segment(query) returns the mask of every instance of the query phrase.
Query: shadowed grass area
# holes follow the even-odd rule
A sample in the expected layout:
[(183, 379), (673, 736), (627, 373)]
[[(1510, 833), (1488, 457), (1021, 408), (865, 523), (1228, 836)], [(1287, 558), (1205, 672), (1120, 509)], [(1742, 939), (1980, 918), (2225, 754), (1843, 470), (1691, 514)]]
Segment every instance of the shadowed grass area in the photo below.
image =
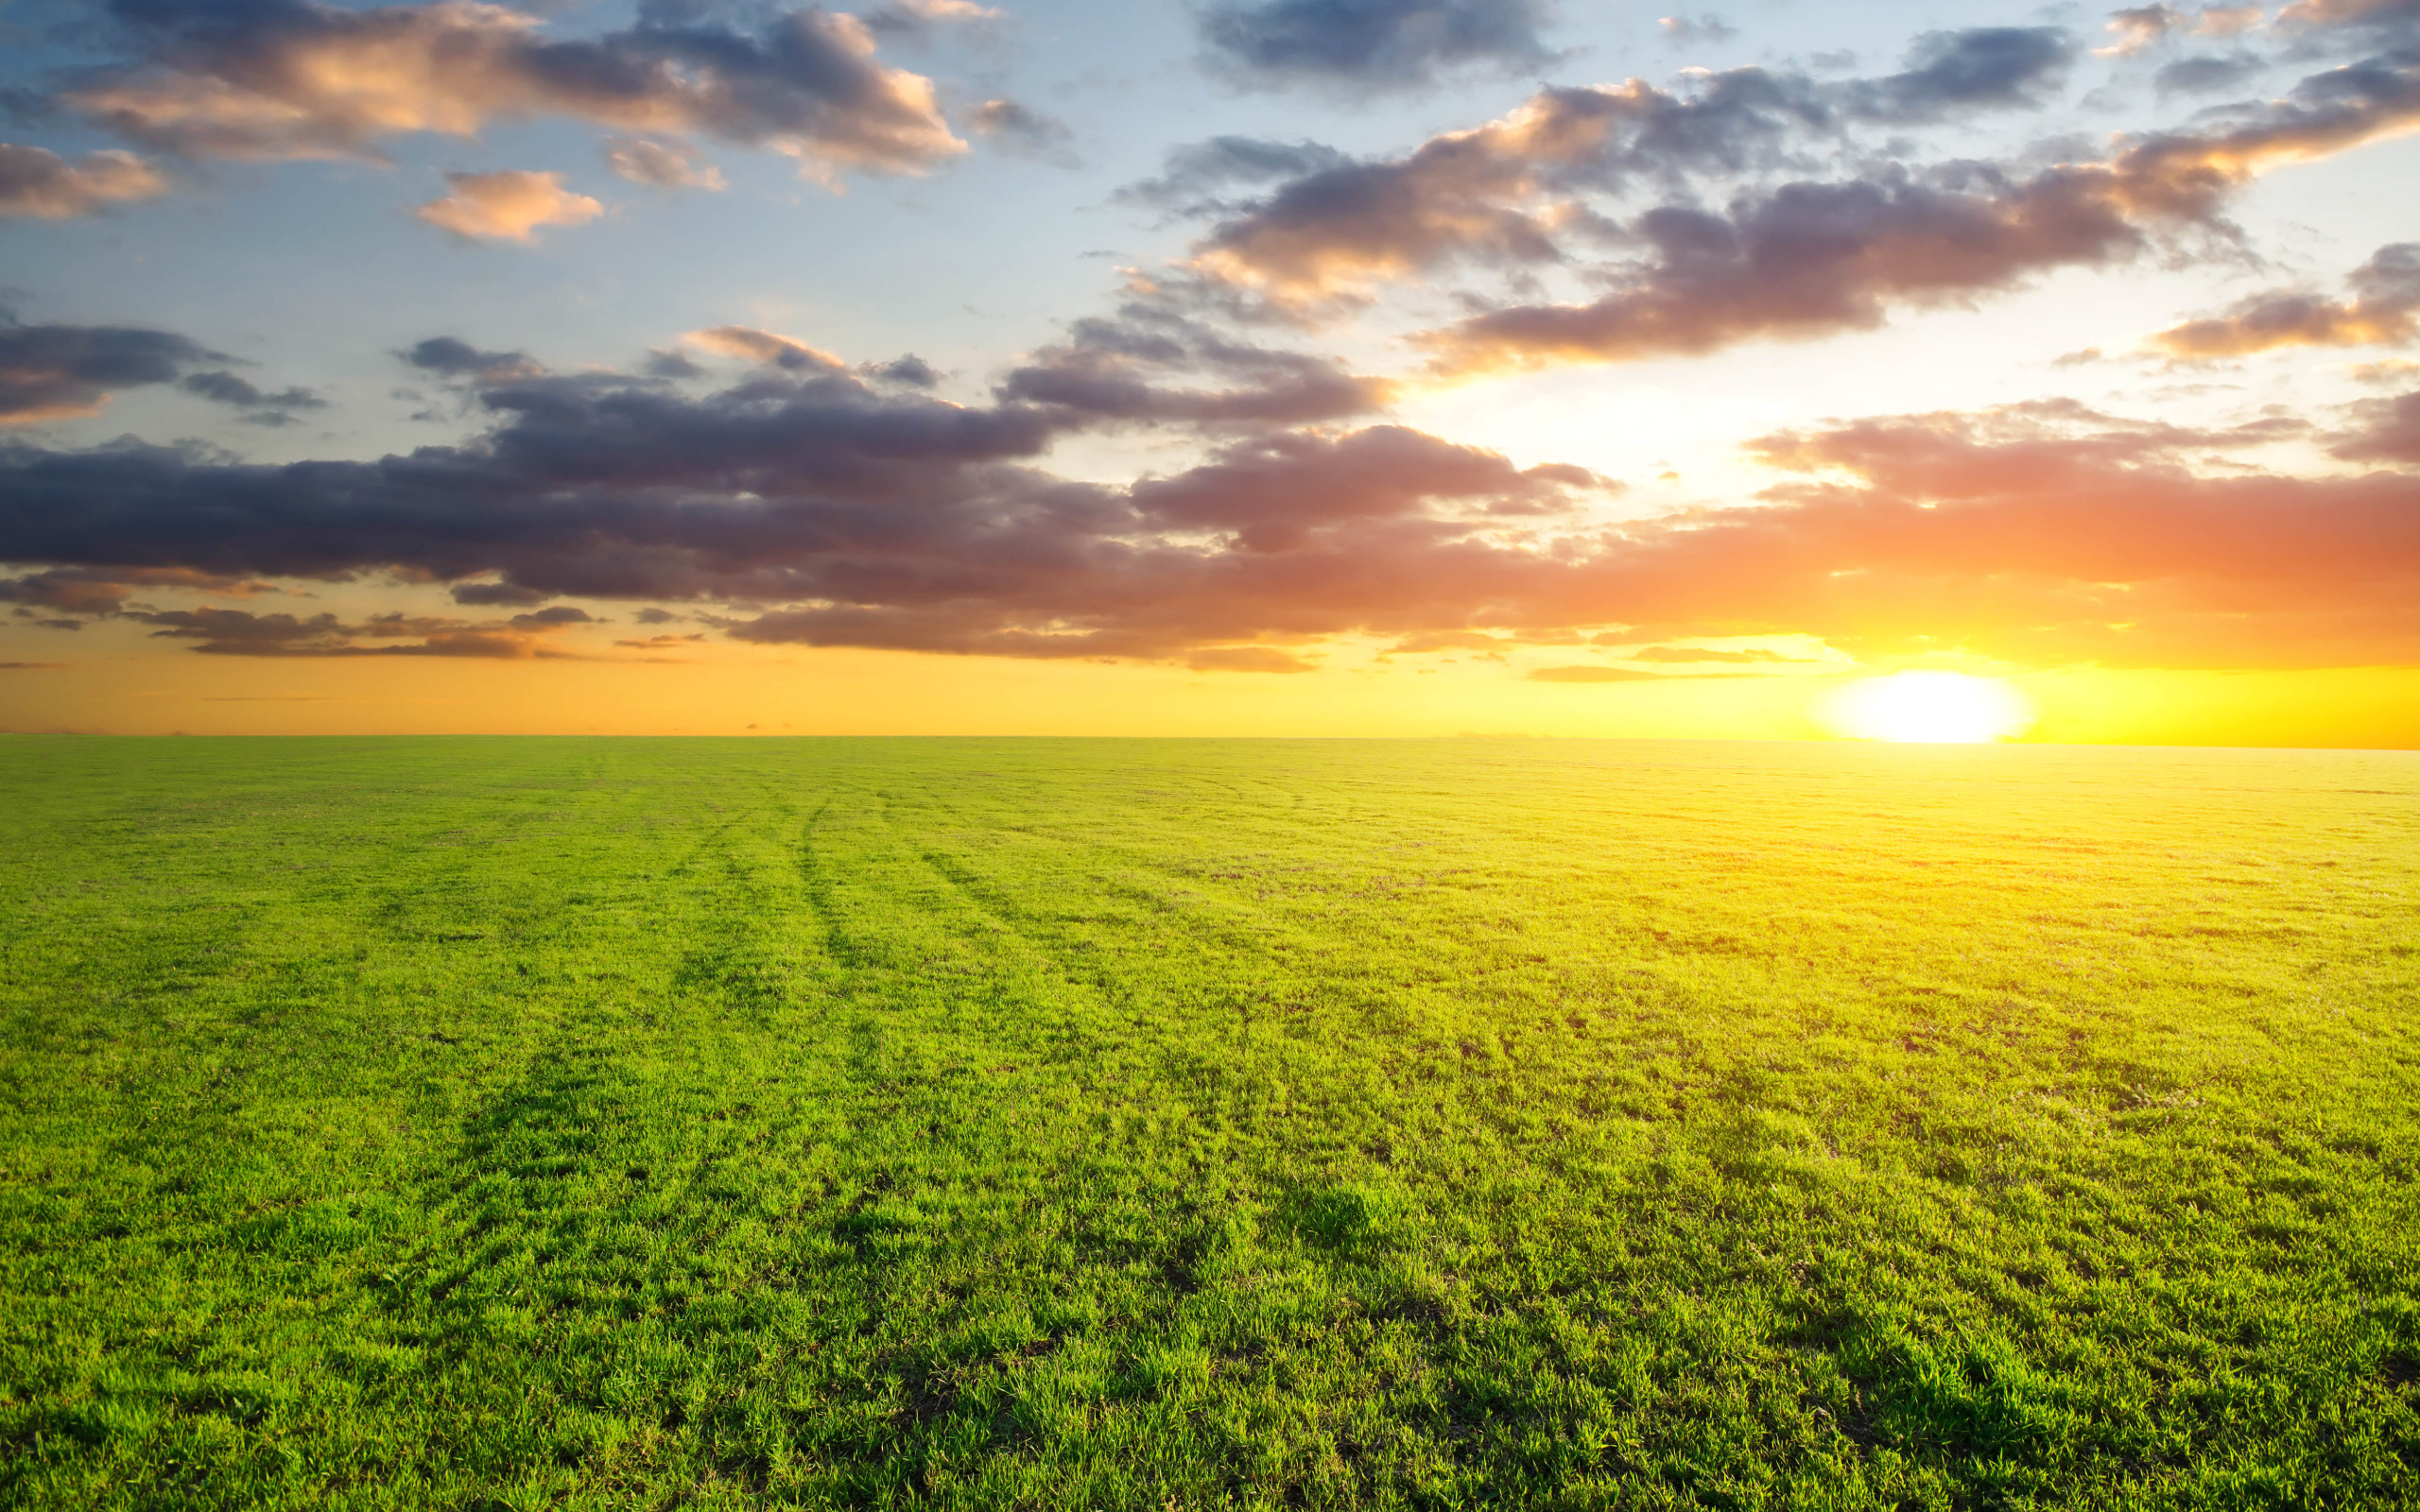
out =
[(2403, 754), (1651, 744), (426, 740), (160, 741), (0, 740), (0, 1500), (33, 1506), (655, 1506), (2389, 1507), (2420, 1504), (2420, 763)]

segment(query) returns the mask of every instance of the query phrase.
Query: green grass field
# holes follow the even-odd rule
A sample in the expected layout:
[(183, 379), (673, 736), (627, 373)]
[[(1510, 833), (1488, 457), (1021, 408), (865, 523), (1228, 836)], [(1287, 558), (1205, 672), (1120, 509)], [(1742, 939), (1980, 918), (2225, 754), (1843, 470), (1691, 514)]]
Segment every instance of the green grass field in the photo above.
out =
[(15, 1506), (1878, 1507), (2385, 1507), (2420, 1505), (2420, 758), (2410, 754), (1555, 742), (1304, 743), (459, 740), (133, 741), (0, 740), (0, 1499)]

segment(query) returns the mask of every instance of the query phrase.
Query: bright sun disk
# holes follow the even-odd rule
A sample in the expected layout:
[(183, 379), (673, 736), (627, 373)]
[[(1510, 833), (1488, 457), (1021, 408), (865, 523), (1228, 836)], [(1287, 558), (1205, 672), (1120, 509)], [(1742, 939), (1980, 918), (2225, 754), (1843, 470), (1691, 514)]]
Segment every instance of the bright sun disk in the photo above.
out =
[(2033, 711), (2022, 693), (2003, 680), (1951, 672), (1915, 671), (1859, 680), (1832, 696), (1822, 712), (1825, 723), (1850, 738), (1912, 743), (1982, 743), (2019, 735), (2033, 723)]

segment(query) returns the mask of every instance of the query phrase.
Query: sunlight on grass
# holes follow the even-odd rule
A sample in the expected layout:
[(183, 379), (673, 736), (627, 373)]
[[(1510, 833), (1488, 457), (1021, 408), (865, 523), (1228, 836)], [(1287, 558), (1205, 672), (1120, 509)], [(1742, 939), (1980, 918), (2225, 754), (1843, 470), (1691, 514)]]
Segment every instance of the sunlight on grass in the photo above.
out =
[(1858, 681), (1829, 696), (1819, 715), (1836, 732), (1851, 738), (1905, 743), (1975, 744), (2012, 738), (2032, 727), (2035, 713), (2022, 693), (2005, 681), (1952, 672), (1912, 671)]

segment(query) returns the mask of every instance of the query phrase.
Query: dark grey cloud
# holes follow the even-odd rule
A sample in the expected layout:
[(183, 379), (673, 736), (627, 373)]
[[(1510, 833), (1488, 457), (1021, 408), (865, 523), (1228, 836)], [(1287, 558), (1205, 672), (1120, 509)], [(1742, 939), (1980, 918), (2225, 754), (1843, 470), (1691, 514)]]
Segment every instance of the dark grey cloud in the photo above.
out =
[(2146, 234), (2099, 174), (2055, 170), (2022, 182), (1961, 186), (1903, 174), (1841, 182), (1800, 182), (1739, 199), (1720, 212), (1665, 205), (1636, 217), (1627, 229), (1651, 254), (1622, 271), (1613, 291), (1586, 305), (1523, 305), (1489, 311), (1428, 337), (1444, 368), (1457, 370), (1703, 353), (1750, 339), (1807, 336), (1879, 326), (1895, 304), (1959, 301), (2056, 266), (2102, 265), (2132, 256), (2147, 244)]
[[(172, 590), (249, 598), (277, 592), (272, 585), (240, 576), (207, 573), (185, 567), (167, 566), (95, 568), (87, 566), (62, 566), (14, 578), (0, 578), (0, 601), (78, 614), (106, 616), (125, 611), (130, 595), (145, 590)], [(78, 628), (82, 621), (51, 620), (41, 622), (56, 628)]]
[(2238, 88), (2271, 66), (2266, 60), (2248, 54), (2223, 55), (2198, 55), (2177, 60), (2162, 66), (2154, 76), (2154, 85), (2159, 94), (2209, 94)]
[(547, 644), (544, 637), (566, 624), (586, 622), (587, 617), (576, 609), (568, 611), (579, 619), (522, 615), (502, 623), (473, 623), (455, 619), (387, 614), (351, 624), (329, 612), (302, 616), (282, 612), (261, 613), (206, 606), (191, 610), (128, 610), (122, 618), (153, 626), (152, 638), (190, 643), (191, 649), (201, 654), (258, 658), (430, 657), (501, 660), (530, 658), (561, 659), (570, 654)]
[(978, 104), (967, 116), (968, 129), (1010, 154), (1048, 159), (1063, 166), (1078, 165), (1072, 150), (1073, 133), (1064, 122), (1010, 98), (994, 98)]
[(1164, 528), (1225, 532), (1240, 551), (1261, 553), (1300, 550), (1325, 527), (1362, 522), (1433, 518), (1442, 505), (1495, 517), (1552, 514), (1571, 507), (1576, 494), (1603, 490), (1610, 485), (1582, 468), (1556, 464), (1517, 471), (1500, 455), (1457, 445), (1402, 426), (1374, 426), (1339, 438), (1299, 432), (1259, 437), (1222, 447), (1204, 462), (1172, 478), (1146, 478), (1132, 486), (1130, 496), (1147, 520)]
[(653, 350), (642, 363), (642, 371), (648, 376), (667, 381), (681, 381), (703, 376), (706, 369), (685, 354), (677, 351)]
[(873, 381), (921, 389), (929, 389), (938, 386), (942, 375), (921, 357), (909, 353), (887, 362), (861, 364), (856, 370), (859, 375)]
[(189, 373), (180, 381), (181, 388), (210, 401), (242, 410), (247, 422), (269, 426), (280, 426), (294, 423), (300, 412), (328, 407), (325, 400), (310, 390), (295, 386), (276, 392), (265, 391), (234, 372), (220, 369)]
[(0, 425), (92, 414), (114, 392), (129, 387), (174, 383), (191, 365), (221, 358), (182, 335), (146, 328), (0, 324)]
[(1215, 71), (1250, 87), (1305, 84), (1348, 93), (1425, 87), (1447, 73), (1469, 68), (1514, 69), (1537, 66), (1554, 58), (1538, 34), (1554, 17), (1547, 0), (1263, 0), (1258, 5), (1217, 4), (1201, 14), (1201, 34)]
[(1986, 110), (2040, 108), (2063, 83), (2078, 51), (2066, 32), (2056, 27), (1981, 27), (1927, 34), (1917, 41), (1902, 73), (1841, 86), (1849, 109), (1865, 118), (1893, 123), (1928, 123)]
[(1291, 143), (1228, 134), (1172, 149), (1159, 177), (1123, 187), (1112, 196), (1115, 200), (1161, 208), (1182, 216), (1230, 214), (1241, 206), (1220, 191), (1302, 178), (1346, 166), (1353, 161), (1339, 149), (1307, 140)]
[(544, 603), (552, 594), (507, 582), (473, 582), (456, 584), (450, 591), (450, 595), (457, 604), (474, 607), (532, 607)]
[(996, 391), (1003, 401), (1048, 407), (1068, 426), (1098, 421), (1173, 423), (1214, 426), (1292, 425), (1371, 414), (1390, 403), (1393, 387), (1384, 380), (1354, 374), (1338, 359), (1240, 341), (1185, 313), (1170, 299), (1148, 296), (1128, 301), (1110, 318), (1085, 318), (1071, 324), (1069, 340), (1036, 352), (1003, 377)]
[(453, 336), (437, 336), (424, 339), (396, 354), (410, 366), (448, 377), (488, 382), (500, 382), (539, 376), (544, 368), (525, 352), (485, 352)]

